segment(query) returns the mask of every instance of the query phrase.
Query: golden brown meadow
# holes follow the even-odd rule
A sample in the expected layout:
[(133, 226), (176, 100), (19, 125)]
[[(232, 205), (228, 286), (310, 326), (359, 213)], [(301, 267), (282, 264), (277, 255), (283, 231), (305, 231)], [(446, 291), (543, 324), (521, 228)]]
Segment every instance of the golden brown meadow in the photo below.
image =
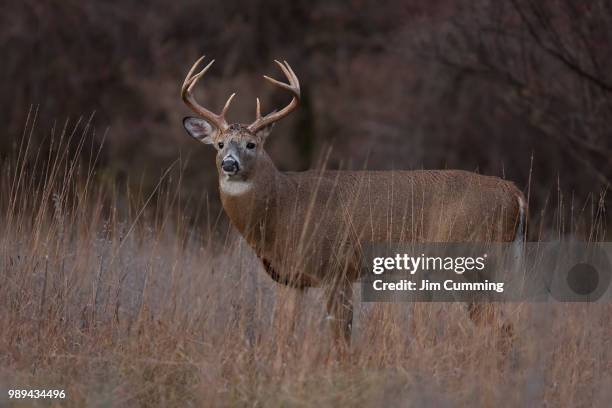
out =
[[(314, 406), (607, 406), (612, 398), (612, 309), (611, 305), (571, 304), (511, 304), (500, 306), (515, 328), (512, 344), (502, 344), (501, 321), (489, 326), (475, 326), (461, 304), (357, 304), (355, 331), (349, 357), (338, 359), (331, 354), (321, 290), (308, 291), (303, 314), (294, 322), (291, 313), (294, 292), (271, 281), (245, 242), (210, 213), (205, 193), (198, 197), (184, 197), (181, 191), (181, 160), (163, 173), (153, 193), (143, 193), (136, 183), (119, 184), (95, 169), (95, 151), (89, 164), (79, 159), (88, 147), (86, 134), (67, 127), (52, 136), (52, 154), (43, 158), (26, 133), (14, 156), (3, 161), (0, 182), (0, 384), (2, 405), (37, 406)], [(61, 401), (29, 400), (21, 405), (7, 399), (7, 388), (64, 389), (68, 399)], [(68, 149), (70, 139), (80, 139), (77, 150)]]

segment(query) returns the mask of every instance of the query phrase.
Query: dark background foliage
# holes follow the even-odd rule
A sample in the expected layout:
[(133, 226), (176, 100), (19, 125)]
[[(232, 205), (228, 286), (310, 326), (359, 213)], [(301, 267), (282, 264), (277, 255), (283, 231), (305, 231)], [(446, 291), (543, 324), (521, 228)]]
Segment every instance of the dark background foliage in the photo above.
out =
[(154, 184), (160, 173), (180, 156), (184, 167), (184, 188), (187, 193), (209, 192), (216, 203), (214, 152), (185, 136), (180, 119), (189, 112), (179, 99), (179, 89), (188, 68), (202, 53), (218, 61), (197, 89), (199, 100), (217, 110), (232, 91), (238, 92), (229, 117), (238, 122), (250, 122), (254, 117), (256, 95), (262, 98), (264, 111), (286, 104), (288, 96), (263, 83), (262, 74), (280, 75), (271, 60), (287, 59), (302, 82), (303, 102), (299, 111), (278, 124), (266, 148), (281, 170), (304, 170), (328, 156), (327, 167), (384, 169), (460, 168), (511, 179), (530, 196), (532, 221), (553, 202), (565, 201), (572, 210), (601, 215), (612, 175), (612, 6), (605, 0), (575, 2), (570, 0), (382, 1), (243, 0), (207, 1), (37, 1), (5, 1), (0, 14), (1, 87), (0, 120), (4, 126), (0, 145), (0, 157), (6, 157), (22, 134), (29, 111), (36, 112), (35, 141), (44, 148), (52, 128), (91, 125), (94, 144), (101, 145), (100, 173), (131, 183)]

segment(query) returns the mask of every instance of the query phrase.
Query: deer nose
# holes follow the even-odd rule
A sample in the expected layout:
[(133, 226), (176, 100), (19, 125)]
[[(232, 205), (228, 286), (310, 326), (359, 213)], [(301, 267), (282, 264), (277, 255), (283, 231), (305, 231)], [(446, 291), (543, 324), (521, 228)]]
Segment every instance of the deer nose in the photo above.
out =
[(229, 173), (237, 173), (239, 170), (239, 165), (237, 161), (232, 157), (227, 157), (222, 160), (221, 165), (222, 168), (224, 172)]

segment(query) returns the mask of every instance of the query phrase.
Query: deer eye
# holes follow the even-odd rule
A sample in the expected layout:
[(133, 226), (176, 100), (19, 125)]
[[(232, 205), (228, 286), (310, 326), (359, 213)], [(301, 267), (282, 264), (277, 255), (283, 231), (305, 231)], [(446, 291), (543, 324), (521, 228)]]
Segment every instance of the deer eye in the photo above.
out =
[(254, 145), (256, 144), (252, 142), (248, 142), (246, 145), (247, 149), (254, 149), (256, 145)]
[(223, 142), (219, 142), (218, 145), (219, 149), (223, 149), (224, 145), (224, 144)]

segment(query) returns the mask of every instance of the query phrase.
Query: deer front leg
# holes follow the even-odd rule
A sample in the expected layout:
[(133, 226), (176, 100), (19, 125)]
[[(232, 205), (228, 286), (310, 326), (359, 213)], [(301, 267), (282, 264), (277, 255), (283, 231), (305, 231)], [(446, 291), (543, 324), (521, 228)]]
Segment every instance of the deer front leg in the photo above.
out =
[(281, 343), (289, 344), (293, 342), (299, 328), (299, 323), (300, 319), (303, 314), (303, 306), (305, 294), (305, 289), (295, 289), (280, 285), (277, 289), (277, 297), (274, 312), (274, 322), (275, 328), (278, 334), (278, 339), (282, 340)]
[(353, 314), (352, 284), (349, 280), (343, 277), (334, 281), (327, 295), (327, 319), (330, 326), (334, 344), (340, 351), (346, 350), (350, 344), (351, 338)]
[(275, 370), (281, 370), (283, 363), (296, 351), (299, 337), (298, 333), (300, 329), (299, 324), (300, 319), (303, 313), (304, 289), (295, 289), (284, 286), (279, 286), (277, 290), (277, 298), (274, 313), (273, 321), (276, 345), (276, 351), (273, 366)]
[(478, 326), (483, 327), (487, 327), (494, 329), (497, 325), (498, 331), (498, 335), (497, 348), (504, 354), (508, 353), (514, 341), (514, 331), (512, 322), (505, 317), (499, 305), (474, 303), (470, 303), (468, 306), (468, 311), (470, 319)]

